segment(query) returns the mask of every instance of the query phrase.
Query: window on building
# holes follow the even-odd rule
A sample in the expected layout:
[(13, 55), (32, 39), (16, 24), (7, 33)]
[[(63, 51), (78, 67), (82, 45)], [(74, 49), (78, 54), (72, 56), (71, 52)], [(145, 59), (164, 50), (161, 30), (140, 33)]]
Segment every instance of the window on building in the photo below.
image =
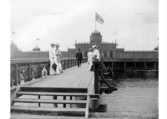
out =
[(113, 53), (114, 52), (110, 51), (110, 57), (113, 57)]
[(104, 57), (107, 57), (107, 53), (108, 52), (104, 51)]

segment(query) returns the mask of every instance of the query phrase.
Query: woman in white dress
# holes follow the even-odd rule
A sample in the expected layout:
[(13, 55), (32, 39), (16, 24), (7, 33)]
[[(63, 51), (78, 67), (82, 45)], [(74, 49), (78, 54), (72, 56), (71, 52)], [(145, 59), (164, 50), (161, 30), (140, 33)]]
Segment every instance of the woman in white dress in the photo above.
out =
[(51, 44), (51, 50), (50, 48), (49, 52), (50, 66), (50, 75), (55, 75), (56, 73), (56, 72), (52, 67), (53, 63), (56, 63), (57, 65), (57, 60), (55, 52), (55, 47), (54, 49), (55, 44)]
[(59, 48), (60, 45), (59, 44), (55, 44), (56, 48), (55, 53), (56, 53), (57, 61), (57, 69), (56, 73), (59, 74), (62, 72), (62, 67), (61, 60), (62, 56), (60, 51)]
[(92, 61), (92, 57), (93, 55), (92, 48), (90, 48), (87, 55), (88, 59), (89, 69), (90, 71), (92, 64), (93, 66)]

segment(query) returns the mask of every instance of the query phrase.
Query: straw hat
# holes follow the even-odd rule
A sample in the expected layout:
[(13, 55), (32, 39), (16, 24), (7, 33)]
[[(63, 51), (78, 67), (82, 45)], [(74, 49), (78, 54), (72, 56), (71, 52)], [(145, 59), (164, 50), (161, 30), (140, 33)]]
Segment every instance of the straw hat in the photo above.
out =
[(57, 43), (54, 45), (57, 47), (61, 46)]
[(55, 44), (53, 43), (49, 44), (52, 46), (55, 46)]
[(92, 48), (96, 48), (98, 46), (94, 45), (93, 44)]

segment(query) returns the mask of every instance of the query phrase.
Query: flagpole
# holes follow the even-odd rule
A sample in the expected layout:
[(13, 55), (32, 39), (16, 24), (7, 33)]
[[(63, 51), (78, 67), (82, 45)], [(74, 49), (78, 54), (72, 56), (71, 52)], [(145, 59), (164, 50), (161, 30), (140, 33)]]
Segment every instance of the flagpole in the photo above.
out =
[[(96, 15), (95, 16), (95, 32), (96, 30)], [(96, 14), (96, 12), (94, 13)]]
[(95, 32), (96, 30), (96, 19), (95, 21)]
[(37, 38), (36, 40), (36, 48), (37, 46)]

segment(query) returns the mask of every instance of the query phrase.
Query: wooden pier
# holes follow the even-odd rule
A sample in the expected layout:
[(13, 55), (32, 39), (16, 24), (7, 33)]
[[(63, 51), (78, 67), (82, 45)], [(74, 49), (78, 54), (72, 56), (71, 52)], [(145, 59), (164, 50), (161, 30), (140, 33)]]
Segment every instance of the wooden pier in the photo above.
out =
[(94, 73), (88, 70), (88, 65), (89, 64), (85, 63), (80, 67), (76, 66), (66, 70), (61, 74), (59, 75), (51, 75), (46, 78), (48, 79), (44, 79), (39, 82), (36, 83), (31, 85), (33, 87), (64, 87), (69, 88), (67, 87), (72, 88), (72, 87), (75, 88), (88, 88), (88, 90), (89, 94), (93, 94), (94, 77)]
[[(89, 71), (88, 69), (88, 65), (89, 64), (85, 63), (80, 66), (82, 67), (75, 66), (71, 68), (64, 70), (63, 74), (57, 75), (48, 75), (47, 78), (43, 79), (38, 79), (39, 81), (34, 83), (29, 86), (24, 86), (20, 85), (16, 90), (11, 100), (11, 111), (18, 112), (16, 111), (33, 112), (39, 112), (37, 113), (46, 112), (67, 113), (67, 111), (70, 115), (73, 113), (80, 113), (80, 114), (84, 113), (85, 117), (88, 117), (89, 111), (89, 96), (94, 94), (94, 72)], [(78, 104), (83, 104), (81, 105), (86, 105), (81, 108), (72, 108), (68, 107), (69, 104), (73, 105)], [(14, 114), (15, 115), (11, 118), (17, 118), (16, 114)], [(19, 118), (22, 115), (18, 115)]]
[[(21, 116), (20, 114), (15, 113), (22, 112), (30, 114), (31, 113), (39, 114), (40, 117), (43, 118), (42, 114), (57, 117), (57, 115), (74, 116), (83, 116), (87, 118), (89, 117), (89, 111), (98, 112), (101, 106), (104, 109), (103, 112), (107, 110), (107, 104), (99, 104), (99, 96), (104, 92), (108, 94), (115, 90), (114, 86), (110, 85), (107, 81), (102, 75), (103, 70), (101, 68), (101, 62), (95, 60), (93, 64), (94, 66), (94, 71), (92, 72), (88, 70), (87, 58), (83, 59), (83, 62), (80, 68), (79, 66), (78, 68), (76, 59), (65, 59), (61, 61), (63, 68), (63, 73), (59, 75), (48, 75), (47, 78), (41, 78), (41, 72), (42, 66), (46, 66), (48, 71), (49, 67), (49, 59), (40, 59), (36, 60), (32, 59), (28, 60), (12, 61), (11, 64), (11, 118), (16, 119)], [(104, 61), (104, 64), (111, 67), (114, 71), (118, 68), (123, 70), (132, 65), (133, 69), (137, 70), (142, 70), (138, 65), (142, 63), (138, 62), (134, 62), (130, 64), (124, 61), (118, 62), (108, 61)], [(154, 70), (157, 70), (157, 65), (158, 65), (157, 61), (149, 63), (145, 63), (141, 62), (147, 66), (151, 65), (151, 68), (153, 65)], [(102, 82), (108, 85), (106, 87), (101, 86)], [(20, 74), (22, 74), (26, 78), (21, 79)], [(22, 79), (24, 82), (24, 84), (20, 84)], [(25, 119), (26, 116), (22, 115)]]

